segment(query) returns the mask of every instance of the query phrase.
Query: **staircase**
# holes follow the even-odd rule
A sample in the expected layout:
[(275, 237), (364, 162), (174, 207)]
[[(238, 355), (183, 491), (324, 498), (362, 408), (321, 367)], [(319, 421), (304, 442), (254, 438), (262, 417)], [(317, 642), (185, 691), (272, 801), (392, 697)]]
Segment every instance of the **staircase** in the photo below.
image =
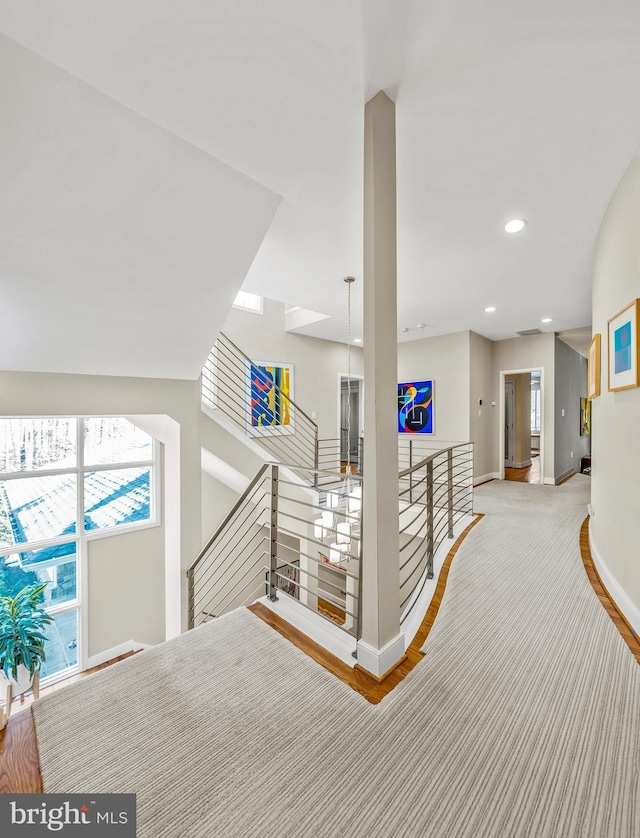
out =
[[(355, 463), (341, 463), (341, 440), (320, 440), (316, 423), (291, 399), (285, 367), (266, 368), (255, 363), (222, 333), (209, 355), (202, 373), (202, 408), (252, 446), (258, 446), (271, 461), (264, 464), (189, 569), (189, 624), (191, 628), (265, 595), (272, 601), (286, 596), (357, 640), (361, 637), (362, 489), (362, 448)], [(400, 565), (401, 625), (410, 624), (433, 575), (438, 551), (473, 514), (473, 444), (457, 443), (434, 449), (430, 441), (414, 437), (399, 437), (398, 499), (400, 514)]]

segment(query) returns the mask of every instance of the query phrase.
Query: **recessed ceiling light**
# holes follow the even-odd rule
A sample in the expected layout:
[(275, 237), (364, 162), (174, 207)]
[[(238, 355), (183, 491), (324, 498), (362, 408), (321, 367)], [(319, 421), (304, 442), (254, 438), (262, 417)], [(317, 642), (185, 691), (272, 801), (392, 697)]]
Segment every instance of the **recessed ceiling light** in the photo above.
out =
[(484, 311), (488, 313), (491, 313), (496, 311), (496, 308), (492, 306), (489, 306), (485, 308)]
[(353, 342), (356, 343), (362, 343), (362, 339), (358, 338), (354, 338)]
[(543, 323), (547, 323), (552, 322), (552, 318), (544, 318), (540, 321)]
[(526, 225), (526, 220), (522, 219), (512, 219), (505, 225), (504, 230), (509, 233), (517, 233), (523, 230)]
[(426, 325), (427, 324), (422, 323), (418, 323), (416, 326), (417, 329), (424, 329)]
[(407, 333), (409, 330), (409, 328), (407, 327), (403, 327), (400, 329), (401, 333)]

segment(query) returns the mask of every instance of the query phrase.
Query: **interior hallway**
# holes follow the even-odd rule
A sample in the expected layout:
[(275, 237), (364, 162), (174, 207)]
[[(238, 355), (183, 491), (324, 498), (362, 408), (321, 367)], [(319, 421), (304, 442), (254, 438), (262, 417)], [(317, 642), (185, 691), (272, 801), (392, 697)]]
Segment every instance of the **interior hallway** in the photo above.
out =
[[(259, 832), (263, 836), (432, 836), (439, 838), (634, 838), (639, 834), (637, 757), (640, 752), (640, 668), (590, 586), (580, 556), (579, 538), (589, 496), (589, 478), (578, 475), (560, 487), (532, 486), (496, 481), (478, 487), (475, 507), (486, 516), (471, 530), (453, 563), (441, 609), (424, 647), (425, 659), (376, 707), (337, 680), (244, 609), (119, 664), (91, 678), (39, 701), (34, 707), (46, 791), (120, 791), (124, 782), (139, 794), (139, 836), (207, 838), (221, 830), (230, 838)], [(124, 704), (113, 727), (109, 697), (136, 688), (142, 668), (145, 699)], [(192, 691), (176, 703), (174, 693), (197, 658), (200, 670)], [(146, 689), (159, 672), (164, 680), (157, 692)], [(108, 742), (108, 757), (98, 751), (98, 741)]]
[(531, 465), (521, 468), (515, 468), (505, 467), (504, 479), (509, 481), (540, 484), (540, 456), (537, 454), (532, 454)]

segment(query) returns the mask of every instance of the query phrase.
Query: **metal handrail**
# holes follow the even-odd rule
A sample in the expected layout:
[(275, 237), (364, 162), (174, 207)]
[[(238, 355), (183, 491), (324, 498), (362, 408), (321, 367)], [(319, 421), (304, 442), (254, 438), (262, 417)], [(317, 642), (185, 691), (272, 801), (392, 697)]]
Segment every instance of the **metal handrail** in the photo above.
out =
[(193, 571), (207, 554), (221, 533), (234, 517), (239, 509), (242, 507), (269, 467), (269, 464), (265, 463), (259, 470), (248, 486), (222, 522), (200, 552), (188, 570)]
[[(361, 485), (361, 478), (328, 470), (266, 463), (261, 468), (187, 571), (189, 586), (189, 627), (222, 613), (243, 597), (246, 590), (266, 587), (265, 593), (273, 600), (292, 594), (305, 606), (326, 619), (318, 609), (318, 599), (330, 602), (345, 613), (342, 630), (359, 640), (361, 620), (361, 506), (351, 506), (354, 485)], [(331, 484), (315, 490), (306, 483), (287, 479), (288, 470), (295, 474), (329, 477)], [(351, 542), (340, 550), (340, 562), (336, 564), (331, 553), (347, 531)], [(323, 528), (321, 537), (317, 537), (318, 515), (330, 509), (333, 517)], [(319, 570), (327, 567), (340, 570), (340, 580)], [(294, 568), (293, 559), (297, 562), (297, 571), (289, 577), (282, 572), (285, 567)], [(267, 568), (267, 577), (261, 584), (257, 576), (262, 566)], [(337, 524), (340, 520), (350, 523), (351, 527), (341, 531)], [(327, 504), (329, 496), (335, 496), (337, 506)], [(289, 590), (283, 590), (283, 581)]]

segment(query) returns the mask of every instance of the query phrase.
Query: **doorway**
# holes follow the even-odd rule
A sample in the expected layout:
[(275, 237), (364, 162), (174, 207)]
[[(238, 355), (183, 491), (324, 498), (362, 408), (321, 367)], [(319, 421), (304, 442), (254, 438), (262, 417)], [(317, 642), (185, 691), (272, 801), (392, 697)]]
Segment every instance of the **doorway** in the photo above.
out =
[(500, 442), (501, 479), (538, 484), (544, 483), (543, 414), (542, 406), (544, 370), (540, 368), (501, 371), (501, 404), (502, 426)]
[(340, 375), (339, 422), (340, 454), (341, 470), (357, 474), (361, 473), (361, 452), (362, 418), (363, 401), (362, 396), (363, 380), (359, 377)]

